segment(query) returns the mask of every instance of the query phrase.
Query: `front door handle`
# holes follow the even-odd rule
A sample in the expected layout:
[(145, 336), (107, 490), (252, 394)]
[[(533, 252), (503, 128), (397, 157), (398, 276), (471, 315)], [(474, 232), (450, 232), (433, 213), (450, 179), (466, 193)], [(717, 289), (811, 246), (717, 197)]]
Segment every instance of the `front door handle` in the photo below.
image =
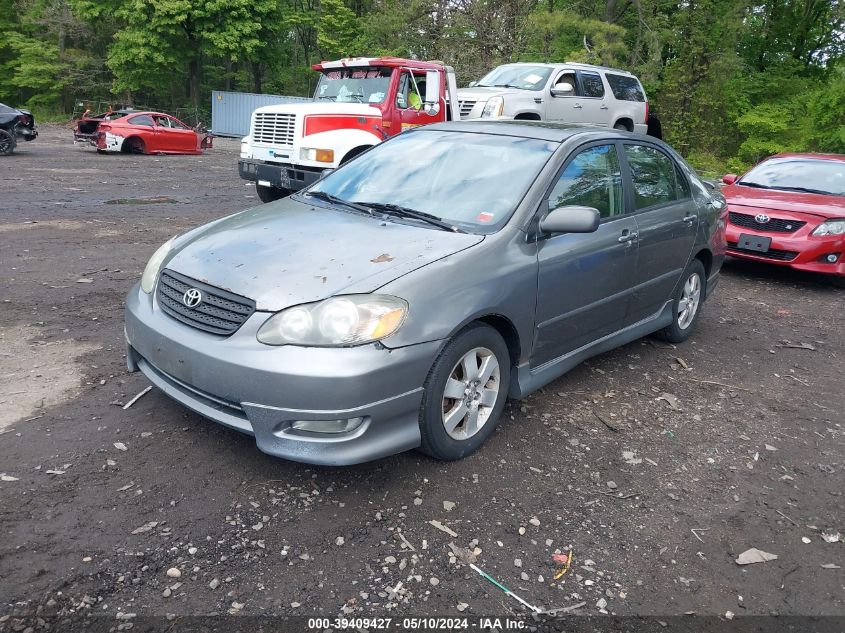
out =
[(626, 229), (618, 238), (618, 242), (623, 243), (632, 243), (638, 239), (638, 231), (632, 231), (630, 232)]
[(600, 107), (600, 109), (605, 110), (609, 109), (607, 105), (606, 104), (602, 104)]

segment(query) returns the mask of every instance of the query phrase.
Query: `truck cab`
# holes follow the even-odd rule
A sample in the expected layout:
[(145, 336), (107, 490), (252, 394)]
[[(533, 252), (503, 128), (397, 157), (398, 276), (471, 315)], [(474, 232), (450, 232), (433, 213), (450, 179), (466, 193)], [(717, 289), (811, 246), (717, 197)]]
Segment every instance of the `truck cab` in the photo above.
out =
[(325, 170), (335, 168), (382, 141), (411, 127), (450, 120), (458, 116), (457, 89), (454, 70), (439, 62), (428, 62), (389, 57), (374, 58), (350, 58), (316, 64), (312, 68), (321, 74), (311, 102), (267, 106), (256, 109), (252, 116), (249, 136), (242, 139), (238, 173), (244, 179), (255, 182), (258, 196), (264, 202), (275, 200), (309, 185), (319, 179)]

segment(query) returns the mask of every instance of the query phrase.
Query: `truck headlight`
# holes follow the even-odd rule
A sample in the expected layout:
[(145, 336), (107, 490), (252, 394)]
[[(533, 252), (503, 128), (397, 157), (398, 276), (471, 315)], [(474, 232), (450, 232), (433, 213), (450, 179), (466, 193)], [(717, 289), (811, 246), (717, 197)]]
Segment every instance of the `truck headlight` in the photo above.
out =
[(330, 163), (334, 163), (334, 151), (331, 149), (301, 148), (300, 157), (302, 160), (306, 160), (319, 162)]
[(813, 236), (835, 236), (845, 234), (845, 219), (831, 219), (825, 221), (815, 229), (812, 233)]
[(504, 107), (504, 99), (500, 96), (494, 96), (487, 100), (487, 101), (481, 115), (483, 117), (497, 117), (502, 115)]
[(148, 262), (144, 270), (141, 280), (141, 288), (145, 293), (150, 294), (154, 288), (155, 282), (165, 259), (172, 249), (173, 238), (171, 238), (156, 250)]
[(335, 346), (353, 346), (373, 342), (389, 336), (399, 328), (408, 312), (408, 304), (403, 299), (387, 295), (346, 295), (331, 298), (320, 302), (291, 307), (272, 316), (258, 329), (257, 338), (260, 342), (270, 345), (288, 345), (330, 347)]

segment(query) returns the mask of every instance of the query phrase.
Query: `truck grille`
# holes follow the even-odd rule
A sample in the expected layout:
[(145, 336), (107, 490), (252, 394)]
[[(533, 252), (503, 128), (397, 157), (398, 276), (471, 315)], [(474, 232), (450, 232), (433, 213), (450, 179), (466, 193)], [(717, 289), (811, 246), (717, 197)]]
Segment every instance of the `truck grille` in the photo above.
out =
[(252, 134), (254, 142), (265, 143), (280, 146), (293, 146), (295, 135), (296, 114), (268, 113), (256, 112), (254, 116), (253, 129)]
[(461, 117), (468, 116), (471, 112), (475, 106), (477, 102), (476, 100), (465, 100), (463, 101), (459, 101), (459, 108)]
[(729, 219), (730, 223), (736, 226), (770, 232), (792, 233), (804, 226), (807, 222), (773, 218), (767, 223), (758, 223), (753, 215), (733, 212), (729, 212)]
[[(219, 335), (228, 336), (235, 332), (255, 311), (255, 302), (249, 299), (214, 287), (169, 270), (163, 270), (160, 276), (156, 294), (159, 305), (168, 315), (185, 324), (200, 330)], [(186, 292), (191, 289), (200, 290), (202, 300), (195, 307), (188, 307), (183, 300)]]

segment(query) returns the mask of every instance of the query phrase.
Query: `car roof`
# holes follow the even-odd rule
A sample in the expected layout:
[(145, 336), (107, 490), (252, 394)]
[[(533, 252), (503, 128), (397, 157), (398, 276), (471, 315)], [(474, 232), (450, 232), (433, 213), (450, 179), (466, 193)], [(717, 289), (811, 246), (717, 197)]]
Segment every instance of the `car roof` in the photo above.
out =
[(824, 160), (845, 162), (845, 155), (837, 154), (813, 153), (781, 153), (768, 157), (765, 161), (774, 158), (796, 158), (809, 159)]
[[(470, 132), (504, 136), (512, 136), (556, 142), (561, 143), (575, 136), (584, 136), (585, 140), (596, 139), (617, 139), (621, 140), (644, 139), (645, 137), (627, 132), (599, 125), (574, 124), (521, 120), (477, 120), (444, 122), (424, 126), (421, 130), (436, 130), (460, 132)], [(658, 141), (652, 137), (647, 137), (651, 141)]]
[(587, 70), (598, 70), (635, 77), (631, 72), (619, 68), (589, 64), (578, 62), (515, 62), (503, 64), (500, 66), (540, 66), (552, 68), (571, 68)]

